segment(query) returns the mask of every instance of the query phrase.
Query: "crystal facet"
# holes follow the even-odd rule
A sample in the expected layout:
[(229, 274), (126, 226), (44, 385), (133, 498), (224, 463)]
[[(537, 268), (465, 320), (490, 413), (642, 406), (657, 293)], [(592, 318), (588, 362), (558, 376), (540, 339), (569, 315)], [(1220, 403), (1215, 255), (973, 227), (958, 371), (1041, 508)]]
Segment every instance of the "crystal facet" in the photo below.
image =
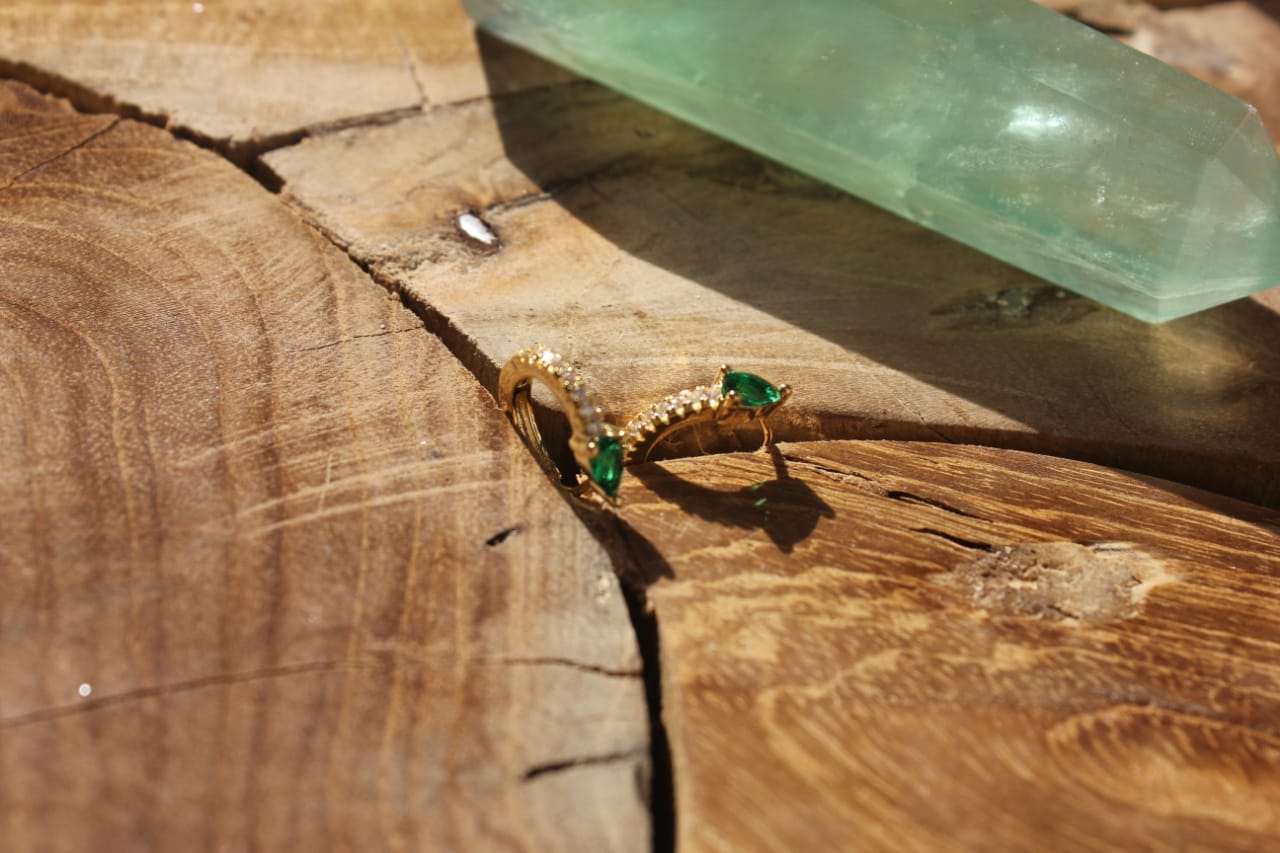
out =
[(617, 437), (605, 435), (597, 438), (598, 453), (591, 463), (591, 478), (610, 497), (616, 496), (623, 472), (624, 450), (622, 443)]
[(1190, 76), (1027, 0), (835, 0), (699, 2), (684, 0), (463, 0), (477, 22), (496, 35), (1040, 276), (1147, 320), (1165, 320), (1280, 284), (1280, 162), (1254, 108)]
[(731, 392), (737, 392), (743, 405), (755, 408), (777, 403), (781, 398), (779, 389), (764, 379), (754, 374), (740, 371), (730, 371), (723, 376), (721, 388), (722, 392), (726, 396)]

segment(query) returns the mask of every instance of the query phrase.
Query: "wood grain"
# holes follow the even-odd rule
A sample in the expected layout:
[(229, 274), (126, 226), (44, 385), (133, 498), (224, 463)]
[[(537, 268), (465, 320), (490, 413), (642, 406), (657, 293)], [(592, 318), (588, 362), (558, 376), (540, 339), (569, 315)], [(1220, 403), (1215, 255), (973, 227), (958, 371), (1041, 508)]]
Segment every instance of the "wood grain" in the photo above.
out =
[(647, 722), (635, 640), (608, 557), (546, 481), (484, 391), (412, 315), (272, 196), (221, 159), (147, 125), (78, 113), (10, 82), (0, 86), (0, 625), (0, 826), (6, 850), (239, 849), (648, 849)]
[(928, 443), (836, 442), (782, 445), (776, 452), (684, 459), (638, 468), (623, 490), (626, 523), (666, 559), (650, 595), (661, 635), (664, 714), (674, 762), (680, 850), (1268, 850), (1280, 842), (1280, 651), (1280, 514), (1095, 466), (1016, 452)]
[(379, 0), (354, 5), (333, 0), (179, 2), (100, 0), (25, 0), (0, 5), (0, 72), (74, 99), (80, 107), (143, 117), (218, 147), (241, 160), (312, 129), (416, 111), (426, 104), (458, 101), (568, 79), (567, 72), (527, 60), (524, 53), (491, 44), (489, 74), (479, 63), (474, 28), (460, 5), (452, 0)]
[[(578, 82), (504, 99), (447, 106), (385, 126), (341, 131), (267, 154), (264, 161), (285, 183), (285, 195), (391, 288), (404, 291), (433, 317), (433, 326), (490, 388), (509, 354), (536, 340), (560, 348), (587, 368), (622, 420), (674, 390), (710, 380), (723, 362), (794, 385), (797, 395), (774, 419), (786, 438), (899, 438), (981, 443), (1086, 459), (1151, 473), (1268, 503), (1280, 503), (1280, 434), (1266, 426), (1280, 421), (1280, 318), (1266, 296), (1242, 301), (1159, 326), (1148, 325), (1071, 294), (591, 84)], [(498, 242), (485, 247), (463, 237), (455, 221), (463, 211), (475, 211), (492, 227)]]

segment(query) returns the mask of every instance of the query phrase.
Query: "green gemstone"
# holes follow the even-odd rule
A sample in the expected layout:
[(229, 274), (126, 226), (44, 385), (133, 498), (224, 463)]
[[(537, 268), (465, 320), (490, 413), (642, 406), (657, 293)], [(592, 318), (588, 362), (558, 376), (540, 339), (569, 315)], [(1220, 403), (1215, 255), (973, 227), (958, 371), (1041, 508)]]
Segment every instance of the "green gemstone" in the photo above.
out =
[(623, 472), (624, 451), (620, 439), (610, 436), (602, 436), (596, 440), (598, 450), (597, 455), (591, 462), (591, 478), (609, 497), (616, 496)]
[(743, 405), (750, 407), (760, 407), (776, 403), (780, 400), (781, 396), (779, 389), (764, 379), (752, 373), (737, 371), (727, 372), (722, 381), (721, 393), (726, 396), (732, 391), (736, 391), (740, 396)]
[(1058, 284), (1147, 320), (1166, 320), (1280, 284), (1280, 162), (1255, 109), (1193, 77), (1028, 0), (735, 0), (729, 3), (668, 0), (463, 0), (473, 17), (490, 32), (612, 87)]

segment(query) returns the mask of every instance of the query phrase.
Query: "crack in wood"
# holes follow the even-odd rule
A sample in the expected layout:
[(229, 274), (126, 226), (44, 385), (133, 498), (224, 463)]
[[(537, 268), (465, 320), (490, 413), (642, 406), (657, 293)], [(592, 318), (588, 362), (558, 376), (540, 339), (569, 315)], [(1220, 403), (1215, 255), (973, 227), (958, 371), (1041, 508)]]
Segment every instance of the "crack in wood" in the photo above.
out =
[(579, 671), (610, 677), (623, 678), (639, 678), (643, 675), (641, 669), (621, 669), (604, 667), (567, 658), (546, 656), (522, 658), (516, 657), (496, 658), (492, 662), (505, 665), (566, 667)]
[(891, 499), (910, 504), (933, 507), (955, 515), (973, 519), (977, 519), (978, 517), (936, 499), (924, 497), (905, 491), (897, 490), (885, 491), (885, 496)]
[(291, 350), (295, 353), (313, 352), (331, 348), (355, 341), (385, 337), (391, 335), (424, 330), (421, 325), (416, 325), (400, 328), (383, 330), (378, 332), (354, 335), (325, 343)]
[(76, 704), (41, 709), (0, 720), (0, 730), (8, 730), (92, 712), (149, 699), (158, 698), (211, 688), (248, 683), (261, 680), (337, 671), (390, 669), (387, 664), (375, 661), (326, 660), (233, 673), (226, 673), (160, 685), (139, 688), (88, 700)]
[(522, 781), (529, 782), (547, 775), (586, 767), (590, 767), (639, 759), (647, 755), (647, 749), (634, 749), (598, 755), (577, 757), (538, 764), (527, 769), (521, 776)]
[(88, 145), (117, 126), (121, 120), (120, 116), (115, 116), (105, 125), (96, 129), (78, 142), (39, 162), (25, 169), (0, 187), (0, 192), (13, 187), (27, 176), (48, 165), (55, 162)]
[(970, 550), (977, 550), (990, 553), (995, 551), (996, 547), (987, 543), (971, 540), (930, 528), (912, 528), (913, 532), (940, 538)]
[(411, 76), (422, 100), (416, 105), (347, 116), (329, 121), (309, 123), (291, 129), (244, 140), (214, 137), (190, 126), (175, 123), (173, 116), (166, 113), (149, 111), (130, 101), (123, 101), (56, 72), (25, 62), (18, 62), (0, 57), (0, 78), (22, 83), (42, 94), (67, 100), (79, 113), (113, 115), (118, 119), (129, 119), (151, 125), (221, 156), (270, 191), (279, 191), (278, 178), (262, 163), (261, 158), (270, 152), (297, 144), (307, 138), (327, 136), (357, 128), (383, 126), (432, 112), (567, 86), (596, 85), (584, 80), (575, 79), (552, 82), (508, 92), (492, 93), (431, 105), (418, 74), (412, 71)]
[(524, 530), (523, 525), (517, 524), (499, 531), (485, 540), (485, 546), (489, 548), (495, 547), (506, 541), (512, 536)]

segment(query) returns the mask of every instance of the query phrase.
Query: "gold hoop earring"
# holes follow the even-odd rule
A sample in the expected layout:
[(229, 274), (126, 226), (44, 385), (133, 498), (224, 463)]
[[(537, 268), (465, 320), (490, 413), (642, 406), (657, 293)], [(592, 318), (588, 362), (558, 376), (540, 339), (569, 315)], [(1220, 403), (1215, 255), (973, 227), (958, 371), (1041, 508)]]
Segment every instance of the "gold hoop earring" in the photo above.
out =
[[(602, 408), (577, 369), (563, 361), (559, 354), (539, 345), (517, 352), (506, 364), (499, 375), (498, 392), (499, 406), (508, 416), (549, 477), (580, 501), (597, 508), (602, 503), (615, 507), (619, 505), (618, 490), (622, 477), (625, 454), (621, 430), (606, 420)], [(566, 414), (570, 427), (569, 448), (578, 467), (578, 471), (562, 472), (546, 447), (535, 416), (531, 393), (533, 381), (542, 382), (552, 393)], [(566, 480), (575, 481), (575, 486), (563, 486)]]

